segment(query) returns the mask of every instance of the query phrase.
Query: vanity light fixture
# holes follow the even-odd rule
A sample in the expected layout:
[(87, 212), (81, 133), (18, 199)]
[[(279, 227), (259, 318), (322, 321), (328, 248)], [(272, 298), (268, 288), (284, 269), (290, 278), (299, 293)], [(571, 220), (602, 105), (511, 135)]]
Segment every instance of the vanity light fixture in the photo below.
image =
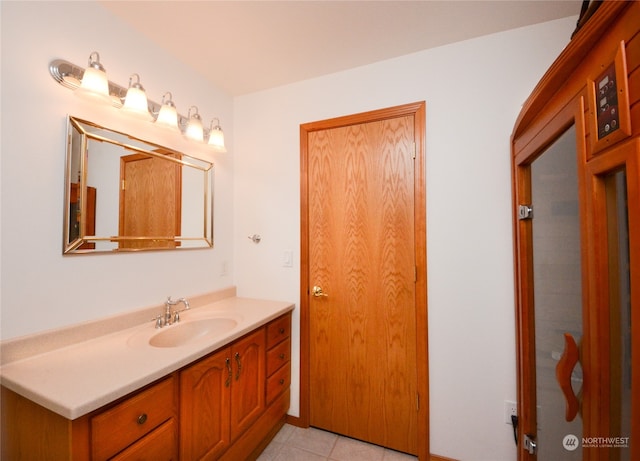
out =
[(148, 107), (148, 103), (145, 91), (140, 82), (139, 74), (135, 73), (130, 76), (129, 85), (122, 109), (128, 113), (142, 119), (148, 120), (152, 120), (151, 114), (149, 112)]
[[(210, 126), (209, 133), (208, 145), (212, 146), (216, 151), (221, 152), (226, 152), (224, 141), (224, 133), (221, 128), (219, 122), (219, 118), (214, 118), (211, 122)], [(214, 120), (217, 123), (214, 127)]]
[(80, 79), (76, 79), (76, 81), (80, 81), (80, 86), (76, 89), (76, 94), (83, 97), (98, 99), (104, 102), (110, 102), (109, 87), (109, 83), (106, 76), (106, 72), (100, 61), (99, 54), (96, 52), (92, 52), (89, 57), (87, 69), (85, 69)]
[(179, 130), (178, 121), (178, 115), (176, 107), (172, 100), (172, 96), (171, 92), (166, 92), (162, 98), (162, 104), (157, 116), (155, 123), (163, 127), (176, 130)]
[[(209, 129), (203, 127), (201, 117), (196, 106), (191, 106), (186, 117), (177, 112), (175, 105), (172, 100), (172, 93), (166, 92), (162, 99), (162, 104), (147, 99), (138, 74), (132, 74), (127, 88), (108, 80), (104, 68), (100, 62), (99, 52), (92, 52), (89, 57), (89, 66), (85, 69), (63, 59), (56, 59), (49, 63), (49, 71), (53, 79), (61, 85), (76, 92), (76, 94), (89, 97), (94, 100), (108, 101), (114, 108), (123, 109), (127, 112), (137, 114), (164, 127), (166, 126), (175, 129), (189, 139), (211, 146), (215, 152), (226, 152), (224, 144), (224, 135), (217, 119), (214, 127), (213, 120)], [(194, 115), (190, 113), (195, 108)]]
[[(197, 106), (190, 106), (188, 113), (188, 118), (187, 125), (185, 131), (185, 136), (190, 139), (196, 141), (203, 142), (204, 138), (204, 131), (200, 115), (199, 115)], [(192, 109), (195, 109), (194, 114), (191, 114)]]

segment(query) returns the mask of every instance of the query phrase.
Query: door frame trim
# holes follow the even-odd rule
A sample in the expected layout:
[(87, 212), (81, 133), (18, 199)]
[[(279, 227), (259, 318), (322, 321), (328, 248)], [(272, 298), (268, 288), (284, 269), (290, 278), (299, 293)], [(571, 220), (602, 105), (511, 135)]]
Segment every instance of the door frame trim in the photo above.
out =
[(309, 284), (309, 253), (308, 186), (308, 136), (311, 132), (405, 116), (414, 116), (415, 159), (414, 184), (414, 221), (416, 276), (415, 289), (416, 329), (417, 391), (419, 396), (417, 425), (418, 451), (418, 458), (425, 461), (429, 459), (429, 404), (428, 341), (426, 243), (426, 184), (425, 177), (426, 105), (424, 101), (319, 121), (300, 124), (300, 195), (301, 206), (300, 295), (300, 415), (297, 419), (289, 417), (289, 422), (301, 427), (310, 427), (310, 369), (309, 360), (310, 354), (309, 307), (310, 303)]

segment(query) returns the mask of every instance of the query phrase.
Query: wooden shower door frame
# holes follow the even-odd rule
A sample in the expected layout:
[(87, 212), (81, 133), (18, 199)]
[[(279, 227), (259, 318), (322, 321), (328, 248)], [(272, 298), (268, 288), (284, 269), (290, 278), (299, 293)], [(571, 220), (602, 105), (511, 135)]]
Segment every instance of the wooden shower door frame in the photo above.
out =
[(300, 427), (309, 427), (310, 423), (310, 327), (309, 232), (308, 209), (308, 134), (312, 132), (406, 116), (414, 116), (415, 166), (414, 199), (414, 221), (416, 276), (415, 282), (417, 387), (419, 398), (417, 422), (418, 460), (425, 461), (429, 460), (429, 412), (428, 349), (427, 336), (428, 328), (427, 305), (426, 242), (426, 198), (425, 159), (426, 103), (422, 101), (404, 105), (304, 124), (300, 126), (301, 222), (300, 312), (300, 414), (299, 418), (289, 417), (289, 422)]

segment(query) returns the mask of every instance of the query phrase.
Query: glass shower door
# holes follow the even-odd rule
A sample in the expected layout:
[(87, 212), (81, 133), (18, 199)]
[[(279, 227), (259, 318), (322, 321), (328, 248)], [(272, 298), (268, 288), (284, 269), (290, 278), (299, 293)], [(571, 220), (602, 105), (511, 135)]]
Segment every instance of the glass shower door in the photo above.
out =
[[(537, 429), (536, 440), (538, 460), (544, 461), (567, 460), (582, 460), (581, 443), (583, 428), (578, 399), (582, 386), (582, 371), (579, 363), (583, 330), (581, 250), (575, 127), (571, 126), (548, 149), (530, 165), (532, 214), (534, 319), (535, 341), (535, 397)], [(574, 398), (571, 405), (566, 404), (561, 385), (566, 394), (573, 394)]]

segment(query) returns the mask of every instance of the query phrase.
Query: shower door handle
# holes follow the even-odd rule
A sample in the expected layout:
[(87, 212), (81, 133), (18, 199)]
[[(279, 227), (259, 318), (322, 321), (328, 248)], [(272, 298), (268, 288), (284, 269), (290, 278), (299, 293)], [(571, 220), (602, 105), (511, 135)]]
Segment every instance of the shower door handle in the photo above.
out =
[(565, 401), (566, 406), (565, 411), (565, 419), (569, 422), (576, 418), (579, 410), (579, 401), (573, 390), (571, 383), (571, 376), (574, 369), (579, 360), (579, 349), (572, 335), (568, 333), (564, 333), (565, 345), (564, 351), (556, 367), (556, 379), (562, 391)]

